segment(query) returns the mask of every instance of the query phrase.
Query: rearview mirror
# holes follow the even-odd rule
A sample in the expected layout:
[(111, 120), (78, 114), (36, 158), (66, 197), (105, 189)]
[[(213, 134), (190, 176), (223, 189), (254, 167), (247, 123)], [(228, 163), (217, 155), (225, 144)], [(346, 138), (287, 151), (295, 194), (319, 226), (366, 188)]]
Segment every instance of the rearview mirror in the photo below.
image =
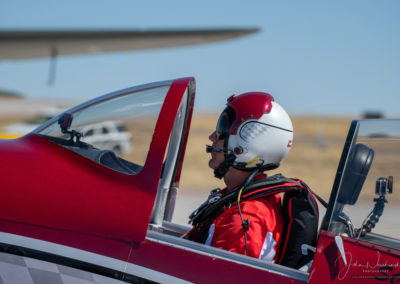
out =
[(351, 149), (341, 184), (341, 188), (340, 193), (338, 197), (338, 201), (342, 204), (354, 205), (356, 203), (367, 175), (371, 166), (374, 156), (374, 151), (366, 145), (362, 144), (356, 144)]
[(66, 112), (59, 116), (58, 123), (59, 124), (61, 129), (63, 133), (67, 133), (67, 131), (70, 127), (73, 119), (73, 115), (69, 113)]

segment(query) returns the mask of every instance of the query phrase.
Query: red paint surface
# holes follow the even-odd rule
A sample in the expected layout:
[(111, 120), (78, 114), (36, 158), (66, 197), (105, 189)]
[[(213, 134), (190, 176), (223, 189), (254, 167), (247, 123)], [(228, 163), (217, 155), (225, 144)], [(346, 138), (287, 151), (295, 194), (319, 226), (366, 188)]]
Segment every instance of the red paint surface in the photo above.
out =
[[(324, 231), (321, 231), (316, 253), (310, 275), (309, 280), (310, 283), (385, 283), (395, 283), (399, 282), (400, 272), (400, 251), (393, 249), (349, 238), (342, 236), (347, 262), (346, 266), (341, 257), (334, 240), (335, 234)], [(385, 274), (378, 271), (383, 266), (392, 267), (391, 271), (386, 270), (384, 271), (389, 277), (395, 277), (380, 281), (375, 277), (385, 278)]]
[(17, 235), (26, 236), (36, 239), (64, 245), (70, 247), (82, 249), (86, 251), (106, 256), (125, 261), (127, 261), (131, 247), (137, 246), (137, 243), (130, 243), (119, 241), (112, 239), (103, 238), (91, 235), (56, 229), (26, 224), (0, 220), (0, 230), (4, 232), (4, 228), (9, 233)]
[(185, 250), (155, 242), (148, 240), (144, 240), (138, 249), (132, 252), (129, 262), (146, 267), (195, 283), (278, 283), (282, 284), (291, 283), (306, 283), (306, 282), (298, 280), (247, 265), (238, 263)]
[[(156, 194), (164, 156), (177, 111), (185, 91), (192, 78), (183, 78), (173, 82), (168, 92), (156, 125), (146, 162), (141, 172), (136, 175), (127, 175), (102, 166), (65, 148), (34, 134), (29, 134), (19, 139), (13, 140), (0, 140), (0, 220), (9, 221), (17, 224), (22, 235), (30, 237), (36, 235), (35, 225), (39, 233), (42, 228), (54, 229), (58, 232), (68, 232), (117, 240), (125, 242), (141, 242), (145, 237)], [(41, 239), (65, 244), (64, 238), (59, 238), (54, 233), (50, 238), (43, 233)], [(12, 231), (6, 223), (1, 223), (0, 231), (7, 232)], [(74, 247), (85, 249), (86, 243), (79, 244), (79, 238), (74, 241)], [(23, 226), (27, 226), (27, 230), (22, 230)]]
[(92, 252), (125, 261), (182, 279), (196, 283), (278, 283), (282, 284), (291, 283), (306, 283), (306, 282), (294, 279), (247, 265), (194, 252), (146, 239), (140, 243), (125, 243), (120, 241), (66, 231), (57, 230), (53, 229), (5, 221), (0, 221), (0, 228), (7, 227), (9, 232), (18, 235), (28, 235), (33, 238), (50, 241), (72, 247), (80, 247), (84, 246), (86, 251)]

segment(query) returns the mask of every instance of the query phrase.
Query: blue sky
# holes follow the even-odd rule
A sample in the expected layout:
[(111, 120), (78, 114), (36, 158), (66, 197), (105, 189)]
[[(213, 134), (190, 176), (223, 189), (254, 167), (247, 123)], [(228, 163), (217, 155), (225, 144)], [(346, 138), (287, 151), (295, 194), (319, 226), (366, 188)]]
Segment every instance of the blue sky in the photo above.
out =
[(400, 116), (400, 1), (219, 1), (80, 1), (0, 1), (0, 29), (138, 29), (258, 27), (262, 32), (236, 40), (198, 46), (86, 56), (82, 55), (58, 58), (56, 80), (54, 86), (48, 86), (49, 59), (40, 59), (0, 62), (0, 88), (18, 92), (32, 98), (46, 97), (82, 101), (119, 89), (148, 82), (190, 76), (197, 77), (196, 110), (221, 110), (226, 98), (232, 94), (250, 91), (267, 91), (292, 114), (360, 115), (364, 110), (379, 110), (390, 116)]

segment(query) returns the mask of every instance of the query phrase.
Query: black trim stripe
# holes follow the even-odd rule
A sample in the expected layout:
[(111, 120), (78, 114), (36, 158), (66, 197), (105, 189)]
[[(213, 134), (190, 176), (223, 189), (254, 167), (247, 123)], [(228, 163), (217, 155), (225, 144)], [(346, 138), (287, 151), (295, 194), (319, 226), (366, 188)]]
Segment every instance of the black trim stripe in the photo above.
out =
[(24, 247), (0, 243), (0, 252), (36, 259), (77, 269), (96, 274), (115, 279), (130, 283), (144, 284), (153, 283), (159, 283), (147, 279), (123, 272), (105, 267), (74, 259), (58, 255), (36, 250)]
[(274, 128), (288, 132), (294, 133), (293, 132), (293, 130), (290, 130), (276, 126), (264, 123), (257, 121), (251, 120), (253, 121), (249, 121), (243, 124), (244, 125), (240, 128), (239, 135), (240, 137), (245, 140), (242, 136), (242, 134), (241, 134), (243, 129), (247, 124), (252, 123), (256, 123), (268, 126)]
[(242, 127), (243, 128), (246, 124), (251, 123), (257, 123), (269, 126), (275, 128), (285, 131), (290, 132), (294, 132), (291, 130), (287, 129), (276, 126), (261, 122), (252, 120), (253, 121), (249, 121), (245, 123)]

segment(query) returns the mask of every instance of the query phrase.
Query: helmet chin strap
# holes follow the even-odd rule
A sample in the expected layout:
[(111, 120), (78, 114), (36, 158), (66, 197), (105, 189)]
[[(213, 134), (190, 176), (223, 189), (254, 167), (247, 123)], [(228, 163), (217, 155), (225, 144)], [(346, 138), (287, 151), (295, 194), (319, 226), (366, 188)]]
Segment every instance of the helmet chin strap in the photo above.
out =
[(219, 179), (222, 179), (229, 170), (229, 167), (232, 166), (236, 158), (236, 156), (232, 153), (233, 152), (228, 150), (228, 142), (229, 136), (224, 138), (224, 144), (221, 152), (223, 152), (225, 157), (224, 161), (219, 164), (217, 168), (214, 169), (214, 176)]
[[(251, 172), (255, 170), (255, 167), (248, 167), (248, 164), (244, 163), (238, 163), (234, 164), (236, 157), (231, 150), (227, 149), (226, 145), (222, 148), (217, 148), (213, 146), (206, 145), (206, 153), (224, 153), (225, 160), (218, 165), (218, 167), (214, 169), (214, 176), (217, 178), (222, 179), (228, 171), (230, 166), (234, 168), (242, 171)], [(257, 166), (258, 171), (263, 171), (272, 170), (277, 168), (281, 165), (278, 163), (271, 163), (260, 166)]]

